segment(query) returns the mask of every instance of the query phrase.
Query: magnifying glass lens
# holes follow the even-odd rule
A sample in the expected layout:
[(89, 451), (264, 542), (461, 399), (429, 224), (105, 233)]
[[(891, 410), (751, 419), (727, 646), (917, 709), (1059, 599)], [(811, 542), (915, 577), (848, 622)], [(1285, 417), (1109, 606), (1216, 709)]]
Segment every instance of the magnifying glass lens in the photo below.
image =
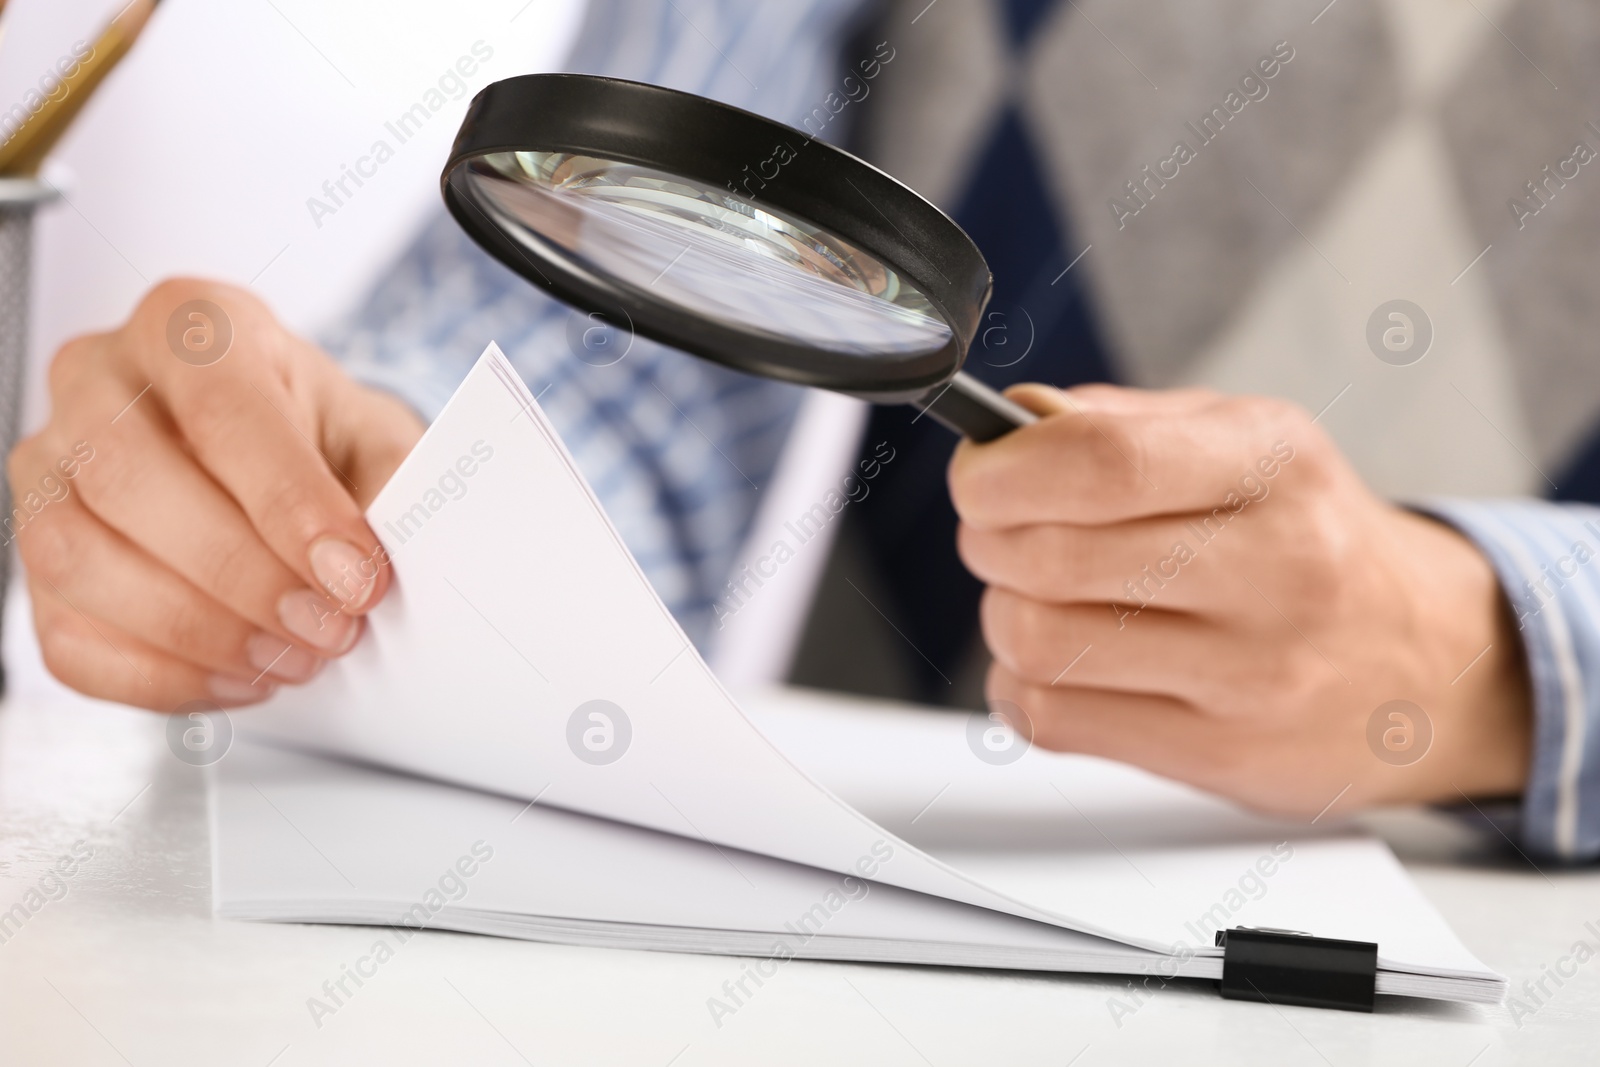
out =
[(811, 222), (747, 200), (727, 190), (642, 166), (568, 152), (504, 152), (477, 155), (466, 164), (464, 176), (477, 202), (501, 230), (537, 258), (574, 264), (729, 327), (848, 356), (898, 355), (937, 351), (950, 342), (951, 330), (927, 297), (892, 267)]

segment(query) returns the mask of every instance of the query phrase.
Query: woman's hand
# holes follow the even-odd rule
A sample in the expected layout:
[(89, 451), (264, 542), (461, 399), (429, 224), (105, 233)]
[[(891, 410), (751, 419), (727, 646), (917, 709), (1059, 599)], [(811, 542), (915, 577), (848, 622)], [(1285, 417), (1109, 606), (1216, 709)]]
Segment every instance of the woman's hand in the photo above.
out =
[(156, 285), (119, 330), (72, 340), (54, 357), (49, 378), (52, 409), (47, 426), (15, 448), (8, 463), (15, 509), (4, 527), (5, 540), (16, 538), (26, 570), (45, 664), (63, 682), (90, 695), (168, 712), (195, 698), (232, 706), (261, 701), (281, 682), (302, 682), (357, 641), (363, 615), (381, 599), (388, 584), (387, 560), (362, 511), (418, 439), (424, 426), (401, 402), (349, 380), (320, 350), (289, 333), (260, 301), (241, 289), (207, 281), (175, 280)]

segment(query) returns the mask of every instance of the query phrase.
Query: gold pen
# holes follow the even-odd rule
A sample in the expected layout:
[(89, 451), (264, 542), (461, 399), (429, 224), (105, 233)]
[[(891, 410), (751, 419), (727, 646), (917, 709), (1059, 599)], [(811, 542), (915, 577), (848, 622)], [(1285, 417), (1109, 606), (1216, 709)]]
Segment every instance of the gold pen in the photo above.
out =
[(0, 176), (26, 176), (36, 174), (44, 160), (98, 86), (132, 46), (160, 0), (132, 0), (111, 19), (87, 56), (81, 59), (73, 72), (62, 79), (62, 92), (50, 96), (0, 147)]

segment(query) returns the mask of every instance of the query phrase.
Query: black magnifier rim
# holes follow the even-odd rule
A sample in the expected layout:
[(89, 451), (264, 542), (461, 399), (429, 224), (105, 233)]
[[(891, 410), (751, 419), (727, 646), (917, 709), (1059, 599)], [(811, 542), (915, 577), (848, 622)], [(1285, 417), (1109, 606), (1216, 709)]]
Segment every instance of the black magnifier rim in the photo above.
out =
[[(648, 84), (588, 75), (535, 73), (489, 84), (471, 103), (441, 178), (443, 197), (455, 220), (476, 242), (517, 273), (567, 303), (653, 339), (749, 373), (889, 401), (906, 401), (949, 379), (960, 368), (990, 292), (991, 274), (978, 248), (956, 223), (913, 190), (859, 158), (780, 123), (701, 97)], [(934, 352), (855, 355), (815, 348), (712, 321), (631, 284), (588, 270), (564, 257), (556, 262), (537, 256), (499, 230), (464, 178), (467, 163), (479, 156), (507, 151), (569, 152), (652, 168), (720, 188), (747, 178), (751, 199), (816, 224), (897, 270), (926, 297), (952, 330), (949, 342)], [(795, 155), (769, 179), (760, 165), (786, 144)]]

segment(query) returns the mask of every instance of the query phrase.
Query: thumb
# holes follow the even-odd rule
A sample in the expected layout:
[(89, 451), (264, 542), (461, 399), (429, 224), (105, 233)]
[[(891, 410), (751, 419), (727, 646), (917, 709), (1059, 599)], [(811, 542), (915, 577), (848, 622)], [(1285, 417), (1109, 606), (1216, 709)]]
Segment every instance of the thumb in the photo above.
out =
[(408, 405), (392, 394), (362, 385), (335, 371), (322, 416), (323, 446), (328, 455), (343, 469), (349, 472), (355, 487), (351, 492), (356, 503), (364, 512), (426, 431), (426, 424)]

